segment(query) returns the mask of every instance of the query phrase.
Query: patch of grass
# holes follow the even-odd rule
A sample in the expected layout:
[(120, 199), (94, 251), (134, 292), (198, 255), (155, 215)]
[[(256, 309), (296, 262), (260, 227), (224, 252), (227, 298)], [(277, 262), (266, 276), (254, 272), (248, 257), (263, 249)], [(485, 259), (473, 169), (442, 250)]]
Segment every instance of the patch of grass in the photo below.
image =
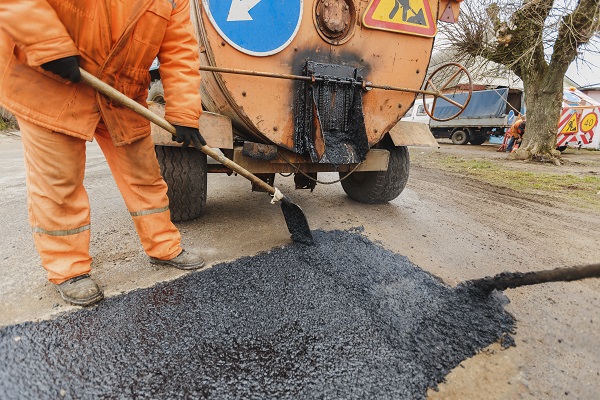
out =
[(4, 109), (5, 108), (0, 107), (0, 131), (11, 130), (16, 129), (17, 127), (16, 119), (15, 118), (11, 113)]
[(0, 132), (5, 131), (9, 131), (18, 129), (18, 128), (17, 124), (13, 121), (7, 121), (1, 118), (0, 119)]
[(460, 158), (452, 156), (447, 156), (440, 159), (438, 165), (445, 170), (465, 174), (472, 178), (486, 182), (496, 186), (509, 188), (516, 191), (526, 193), (551, 195), (566, 203), (585, 209), (600, 209), (600, 177), (591, 175), (581, 176), (570, 174), (558, 174), (535, 172), (529, 172), (503, 168), (498, 164), (491, 161)]

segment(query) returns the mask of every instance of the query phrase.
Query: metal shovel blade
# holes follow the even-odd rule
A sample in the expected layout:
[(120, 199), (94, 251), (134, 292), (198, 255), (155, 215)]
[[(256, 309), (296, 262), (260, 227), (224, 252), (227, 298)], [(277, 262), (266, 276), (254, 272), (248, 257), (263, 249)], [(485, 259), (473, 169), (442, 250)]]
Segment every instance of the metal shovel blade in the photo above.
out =
[(288, 229), (292, 236), (292, 241), (309, 245), (314, 245), (314, 240), (308, 224), (307, 218), (301, 208), (286, 196), (285, 195), (281, 201), (281, 207)]

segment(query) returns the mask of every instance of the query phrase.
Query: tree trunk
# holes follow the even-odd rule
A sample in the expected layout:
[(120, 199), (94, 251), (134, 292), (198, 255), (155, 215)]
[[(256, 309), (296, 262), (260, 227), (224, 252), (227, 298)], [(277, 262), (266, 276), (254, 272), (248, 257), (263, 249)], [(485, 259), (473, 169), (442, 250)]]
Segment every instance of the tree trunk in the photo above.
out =
[(559, 121), (562, 104), (563, 92), (563, 83), (560, 79), (550, 82), (542, 77), (532, 79), (525, 76), (523, 80), (526, 97), (525, 101), (526, 105), (526, 128), (523, 137), (523, 141), (516, 153), (516, 157), (520, 159), (530, 159), (538, 161), (560, 163), (560, 153), (556, 149), (557, 126)]

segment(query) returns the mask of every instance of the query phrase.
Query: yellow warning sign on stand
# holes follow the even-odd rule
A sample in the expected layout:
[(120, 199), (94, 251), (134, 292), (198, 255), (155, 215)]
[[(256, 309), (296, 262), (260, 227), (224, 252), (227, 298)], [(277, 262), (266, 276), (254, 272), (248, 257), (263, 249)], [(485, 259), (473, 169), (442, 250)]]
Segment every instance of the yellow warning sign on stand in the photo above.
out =
[(369, 28), (429, 37), (433, 37), (437, 32), (437, 27), (431, 11), (431, 7), (428, 0), (371, 0), (363, 16), (363, 25)]
[(578, 126), (578, 115), (577, 113), (573, 113), (572, 115), (564, 126), (560, 132), (562, 134), (569, 134), (576, 133), (579, 131)]
[(581, 122), (580, 129), (582, 132), (587, 133), (589, 132), (597, 125), (598, 121), (598, 117), (595, 112), (591, 112), (584, 117)]

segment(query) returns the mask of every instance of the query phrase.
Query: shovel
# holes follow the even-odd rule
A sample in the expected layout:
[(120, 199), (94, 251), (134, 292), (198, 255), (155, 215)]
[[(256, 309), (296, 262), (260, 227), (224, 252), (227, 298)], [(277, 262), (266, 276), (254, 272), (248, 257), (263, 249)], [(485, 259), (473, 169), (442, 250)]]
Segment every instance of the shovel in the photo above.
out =
[(463, 282), (458, 286), (477, 290), (484, 293), (488, 293), (495, 289), (501, 291), (505, 289), (550, 282), (565, 281), (573, 281), (587, 278), (600, 277), (600, 263), (582, 266), (566, 267), (540, 271), (522, 273), (518, 272), (504, 272), (494, 276), (480, 279)]
[[(272, 187), (250, 172), (207, 146), (203, 146), (198, 143), (194, 145), (201, 151), (222, 164), (251, 181), (252, 183), (266, 191), (273, 196), (271, 203), (281, 200), (281, 207), (288, 229), (292, 236), (292, 241), (310, 245), (315, 244), (305, 215), (300, 207), (283, 194), (276, 188)], [(81, 68), (80, 69), (82, 80), (98, 91), (111, 99), (116, 101), (164, 129), (174, 135), (176, 132), (175, 127), (163, 118), (157, 115)]]

